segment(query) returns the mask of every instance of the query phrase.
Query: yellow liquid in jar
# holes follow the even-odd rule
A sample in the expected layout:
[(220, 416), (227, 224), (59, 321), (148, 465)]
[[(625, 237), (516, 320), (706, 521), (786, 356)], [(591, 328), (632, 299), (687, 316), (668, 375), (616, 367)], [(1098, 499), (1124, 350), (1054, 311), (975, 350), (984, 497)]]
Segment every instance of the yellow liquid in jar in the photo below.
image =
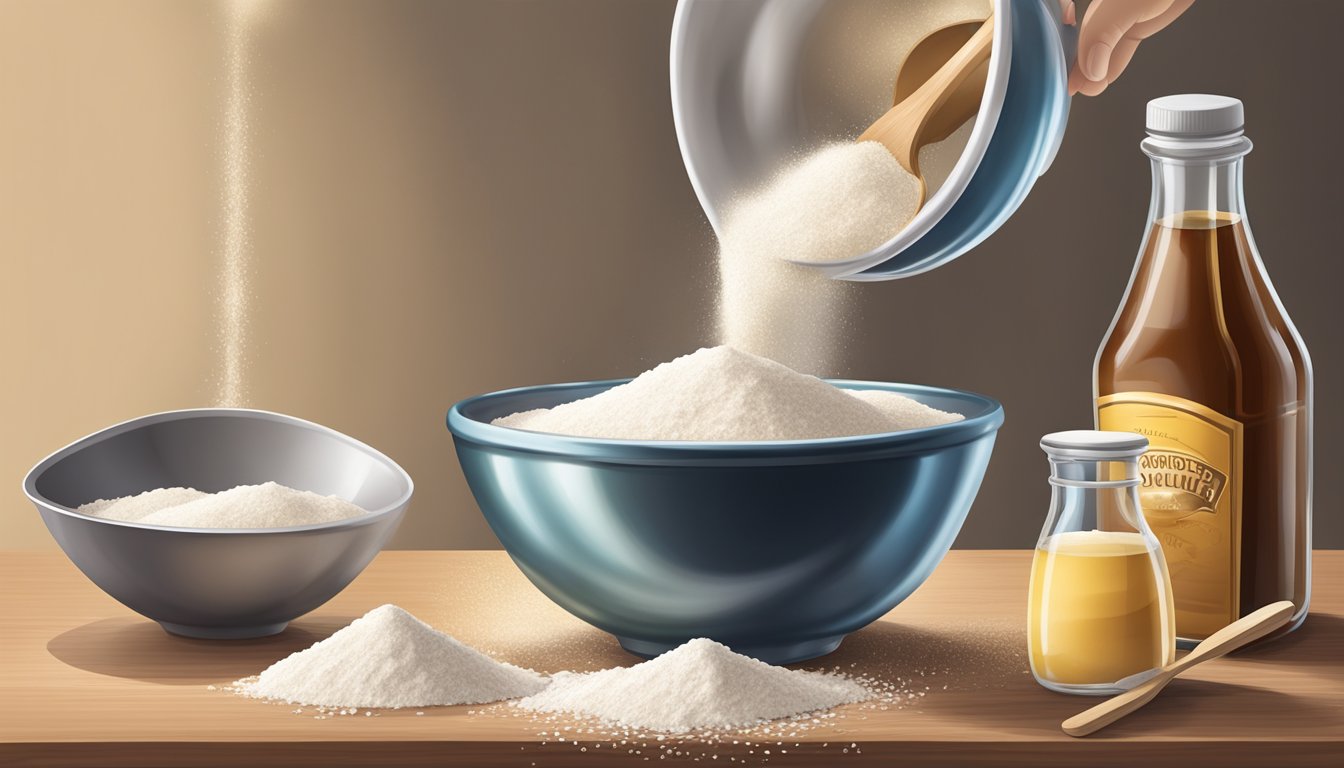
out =
[(1029, 646), (1032, 669), (1037, 678), (1065, 685), (1102, 685), (1173, 662), (1175, 642), (1171, 592), (1142, 536), (1136, 532), (1078, 531), (1052, 535), (1039, 545), (1033, 560), (1029, 606)]

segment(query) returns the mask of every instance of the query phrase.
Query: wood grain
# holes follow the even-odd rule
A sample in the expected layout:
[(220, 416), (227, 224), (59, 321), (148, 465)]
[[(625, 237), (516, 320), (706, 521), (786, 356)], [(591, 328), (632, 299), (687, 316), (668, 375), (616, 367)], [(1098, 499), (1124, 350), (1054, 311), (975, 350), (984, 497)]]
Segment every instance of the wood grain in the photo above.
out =
[[(304, 765), (433, 764), (546, 766), (644, 764), (642, 756), (611, 750), (608, 742), (542, 743), (539, 724), (526, 717), (481, 713), (478, 707), (452, 707), (325, 719), (207, 688), (253, 673), (334, 631), (378, 604), (394, 602), (449, 633), (512, 662), (546, 671), (595, 669), (634, 662), (610, 637), (570, 617), (535, 590), (501, 552), (390, 552), (382, 554), (348, 590), (274, 639), (221, 643), (171, 637), (98, 591), (58, 553), (0, 553), (4, 617), (0, 630), (0, 765)], [(1311, 615), (1301, 629), (1284, 639), (1193, 668), (1142, 711), (1083, 741), (1061, 734), (1058, 723), (1094, 702), (1045, 690), (1032, 681), (1024, 649), (1029, 552), (956, 551), (950, 554), (926, 585), (882, 620), (850, 637), (835, 654), (804, 667), (838, 666), (928, 691), (903, 708), (884, 711), (847, 707), (833, 725), (806, 732), (767, 759), (777, 765), (967, 764), (1030, 765), (1338, 765), (1344, 743), (1344, 552), (1317, 552)], [(759, 746), (707, 746), (703, 762), (767, 762)]]
[(1220, 658), (1271, 633), (1288, 623), (1297, 611), (1293, 603), (1285, 600), (1262, 607), (1211, 634), (1178, 660), (1166, 666), (1153, 677), (1066, 720), (1061, 725), (1062, 730), (1071, 736), (1080, 737), (1093, 733), (1140, 709), (1159, 694), (1176, 677), (1198, 664)]

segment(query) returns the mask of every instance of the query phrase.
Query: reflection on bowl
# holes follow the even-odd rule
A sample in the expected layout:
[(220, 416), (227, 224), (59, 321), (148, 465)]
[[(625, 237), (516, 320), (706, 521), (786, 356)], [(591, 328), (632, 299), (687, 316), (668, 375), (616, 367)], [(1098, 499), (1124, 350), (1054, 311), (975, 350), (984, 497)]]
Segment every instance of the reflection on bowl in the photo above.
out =
[(928, 576), (952, 544), (979, 489), (1004, 412), (991, 398), (955, 390), (875, 382), (831, 381), (843, 388), (889, 390), (967, 417), (961, 422), (888, 434), (800, 441), (715, 443), (608, 440), (537, 433), (490, 425), (497, 417), (593, 396), (624, 380), (529, 387), (475, 397), (456, 404), (447, 416), (461, 466), (483, 513), (506, 550), (535, 585), (570, 613), (616, 636), (628, 651), (650, 657), (694, 637), (707, 636), (767, 662), (787, 663), (823, 655), (837, 647), (845, 635), (877, 619), (914, 591)]
[[(80, 570), (109, 595), (173, 633), (204, 638), (257, 637), (281, 632), (289, 621), (321, 605), (348, 585), (367, 565), (396, 530), (414, 491), (410, 477), (392, 460), (361, 442), (316, 424), (280, 414), (242, 409), (201, 409), (154, 414), (116, 425), (74, 442), (38, 463), (25, 478), (23, 488), (61, 548)], [(346, 499), (370, 512), (366, 515), (324, 524), (268, 529), (196, 529), (153, 526), (83, 515), (74, 510), (89, 501), (137, 494), (154, 488), (184, 486), (211, 493), (266, 481)]]

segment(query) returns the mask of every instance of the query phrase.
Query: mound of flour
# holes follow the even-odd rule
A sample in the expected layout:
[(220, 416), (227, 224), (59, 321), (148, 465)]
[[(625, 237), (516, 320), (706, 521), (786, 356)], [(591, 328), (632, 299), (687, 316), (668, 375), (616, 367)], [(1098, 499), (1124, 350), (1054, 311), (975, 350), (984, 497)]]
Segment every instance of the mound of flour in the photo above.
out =
[(190, 488), (173, 487), (155, 489), (136, 495), (107, 500), (102, 499), (79, 506), (78, 511), (87, 515), (125, 521), (137, 522), (147, 516), (163, 510), (203, 498), (209, 494)]
[(191, 488), (161, 488), (133, 496), (91, 502), (78, 508), (78, 512), (95, 517), (164, 526), (216, 529), (229, 528), (269, 528), (316, 524), (346, 519), (366, 514), (366, 510), (344, 499), (293, 489), (271, 481), (260, 485), (239, 486), (227, 491), (209, 494)]
[(765, 721), (822, 710), (869, 699), (873, 695), (860, 684), (841, 676), (776, 667), (733, 652), (719, 643), (704, 638), (693, 640), (652, 660), (627, 668), (615, 668), (587, 674), (558, 673), (547, 688), (516, 703), (520, 707), (534, 711), (578, 713), (624, 726), (671, 733), (684, 733), (693, 730), (743, 728)]
[(930, 426), (961, 420), (963, 416), (931, 408), (911, 399), (892, 392), (842, 390), (812, 376), (801, 374), (775, 362), (726, 346), (703, 349), (654, 368), (632, 381), (592, 397), (546, 409), (522, 412), (494, 420), (495, 425), (548, 433), (615, 439), (708, 441), (750, 441), (795, 440), (873, 434)]
[(388, 604), (372, 610), (328, 638), (275, 663), (253, 679), (239, 680), (233, 689), (245, 695), (297, 704), (328, 707), (391, 708), (486, 703), (536, 694), (546, 685), (545, 678), (534, 672), (497, 661), (426, 624), (399, 607)]

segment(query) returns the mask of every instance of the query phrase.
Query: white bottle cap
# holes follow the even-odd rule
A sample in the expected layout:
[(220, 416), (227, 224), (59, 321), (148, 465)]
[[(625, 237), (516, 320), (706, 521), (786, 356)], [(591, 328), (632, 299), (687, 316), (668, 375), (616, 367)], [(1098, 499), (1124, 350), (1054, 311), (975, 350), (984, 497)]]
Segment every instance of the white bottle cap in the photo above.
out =
[(1049, 455), (1058, 458), (1093, 460), (1121, 459), (1139, 456), (1147, 450), (1150, 441), (1142, 435), (1128, 432), (1092, 430), (1072, 430), (1047, 434), (1040, 441), (1041, 448)]
[(1242, 101), (1231, 97), (1205, 94), (1181, 94), (1157, 98), (1148, 102), (1146, 125), (1148, 133), (1155, 136), (1196, 139), (1239, 135), (1243, 132), (1244, 112)]

